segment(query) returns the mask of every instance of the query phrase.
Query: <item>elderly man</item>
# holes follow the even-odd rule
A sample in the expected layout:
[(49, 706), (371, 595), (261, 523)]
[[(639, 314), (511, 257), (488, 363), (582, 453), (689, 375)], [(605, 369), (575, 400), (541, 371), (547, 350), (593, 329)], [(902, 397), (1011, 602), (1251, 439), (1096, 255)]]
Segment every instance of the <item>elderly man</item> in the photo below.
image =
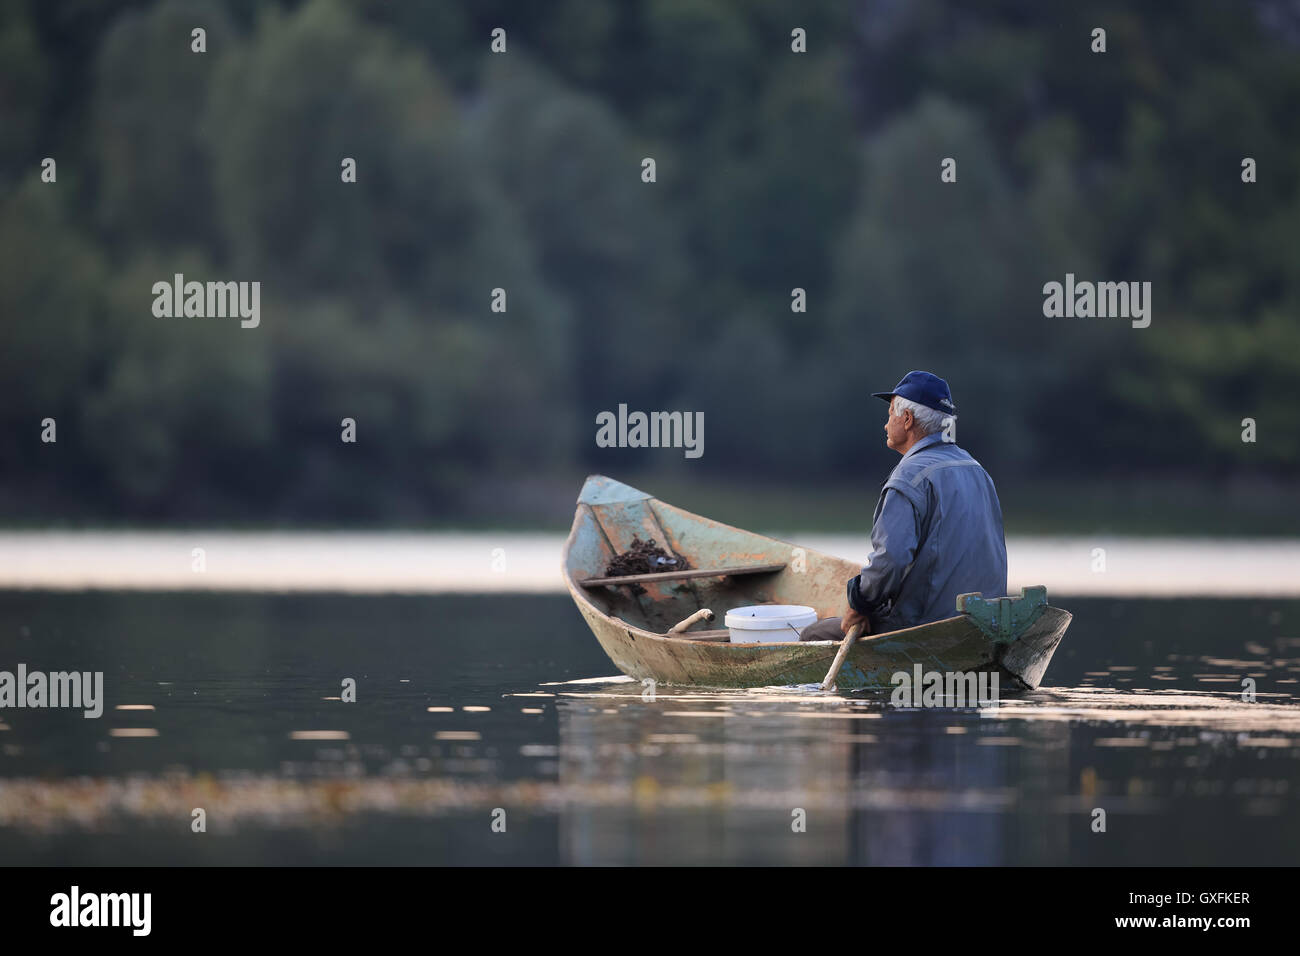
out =
[(1007, 580), (1005, 543), (1000, 505), (993, 482), (978, 462), (953, 442), (956, 412), (947, 382), (929, 372), (911, 371), (892, 391), (872, 394), (890, 403), (885, 429), (888, 447), (903, 455), (883, 486), (875, 511), (871, 538), (873, 548), (866, 567), (847, 583), (847, 609), (842, 617), (821, 620), (802, 631), (801, 640), (838, 640), (857, 623), (864, 623), (864, 634), (898, 630), (954, 616), (957, 594), (978, 591), (989, 597), (1005, 595)]

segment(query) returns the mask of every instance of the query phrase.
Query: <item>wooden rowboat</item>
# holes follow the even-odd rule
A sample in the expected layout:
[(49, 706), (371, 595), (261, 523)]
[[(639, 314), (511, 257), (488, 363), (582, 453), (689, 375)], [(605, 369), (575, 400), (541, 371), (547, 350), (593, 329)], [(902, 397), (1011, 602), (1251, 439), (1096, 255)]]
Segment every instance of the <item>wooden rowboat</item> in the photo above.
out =
[[(862, 569), (853, 562), (726, 525), (680, 509), (604, 476), (590, 476), (581, 491), (572, 528), (563, 550), (563, 572), (570, 594), (604, 650), (623, 674), (666, 684), (724, 687), (752, 687), (820, 683), (832, 663), (840, 642), (730, 643), (727, 631), (694, 626), (672, 635), (669, 631), (702, 609), (711, 609), (720, 622), (728, 609), (766, 603), (811, 605), (822, 619), (843, 612), (846, 582)], [(1020, 597), (961, 595), (955, 616), (922, 626), (862, 637), (852, 648), (835, 681), (838, 688), (892, 690), (891, 676), (902, 670), (912, 675), (918, 663), (926, 673), (998, 673), (1000, 692), (1037, 688), (1071, 620), (1071, 613), (1047, 604), (1045, 587), (1025, 588)], [(612, 557), (629, 549), (634, 537), (651, 540), (686, 559), (691, 569), (611, 578), (603, 575)]]

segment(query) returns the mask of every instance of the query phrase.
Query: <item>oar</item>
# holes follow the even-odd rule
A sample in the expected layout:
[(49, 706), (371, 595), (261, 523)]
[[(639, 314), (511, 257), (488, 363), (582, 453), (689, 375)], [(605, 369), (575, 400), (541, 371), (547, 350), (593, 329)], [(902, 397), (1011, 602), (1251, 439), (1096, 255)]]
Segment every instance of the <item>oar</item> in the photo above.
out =
[(830, 691), (834, 686), (835, 679), (852, 646), (861, 634), (864, 628), (864, 623), (860, 623), (853, 626), (842, 641), (833, 663), (820, 687), (824, 691)]

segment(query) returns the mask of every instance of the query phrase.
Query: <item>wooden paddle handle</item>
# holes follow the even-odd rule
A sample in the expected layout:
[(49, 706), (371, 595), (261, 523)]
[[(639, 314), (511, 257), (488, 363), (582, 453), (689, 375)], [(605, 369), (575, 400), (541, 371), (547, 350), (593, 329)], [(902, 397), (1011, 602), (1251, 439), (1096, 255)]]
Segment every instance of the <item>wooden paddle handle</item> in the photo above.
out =
[(668, 634), (675, 634), (684, 632), (692, 625), (702, 620), (707, 621), (712, 621), (715, 616), (712, 610), (705, 608), (699, 610), (687, 618), (681, 621), (669, 629)]
[(839, 649), (822, 685), (822, 691), (828, 691), (833, 688), (835, 679), (852, 646), (862, 633), (864, 626), (863, 622), (853, 626), (841, 643)]

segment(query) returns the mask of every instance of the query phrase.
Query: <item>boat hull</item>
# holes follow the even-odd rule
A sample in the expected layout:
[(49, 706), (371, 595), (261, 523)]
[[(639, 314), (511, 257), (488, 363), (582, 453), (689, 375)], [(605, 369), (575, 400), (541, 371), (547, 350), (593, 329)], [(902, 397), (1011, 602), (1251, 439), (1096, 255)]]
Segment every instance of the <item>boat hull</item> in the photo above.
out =
[[(1036, 689), (1072, 618), (1068, 611), (1048, 606), (1033, 625), (1010, 644), (992, 640), (963, 615), (922, 626), (864, 638), (851, 649), (834, 682), (840, 690), (893, 690), (894, 675), (903, 672), (911, 676), (917, 663), (927, 672), (999, 674), (1002, 691)], [(837, 642), (797, 642), (773, 644), (746, 644), (666, 638), (601, 615), (579, 602), (579, 607), (603, 649), (620, 672), (639, 680), (650, 679), (660, 684), (733, 688), (819, 683), (825, 678), (839, 646)]]

